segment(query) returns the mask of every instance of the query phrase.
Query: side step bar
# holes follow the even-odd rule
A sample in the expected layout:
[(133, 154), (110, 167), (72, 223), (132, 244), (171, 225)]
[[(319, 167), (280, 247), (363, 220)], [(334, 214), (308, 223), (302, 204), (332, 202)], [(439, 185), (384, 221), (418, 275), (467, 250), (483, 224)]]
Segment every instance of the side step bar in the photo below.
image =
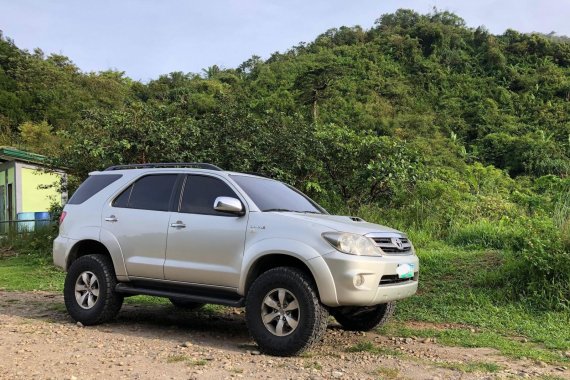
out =
[(241, 307), (245, 306), (245, 298), (234, 295), (236, 296), (218, 294), (212, 295), (194, 294), (190, 293), (159, 289), (155, 288), (139, 287), (123, 283), (116, 284), (115, 291), (118, 293), (129, 295), (145, 295), (172, 298), (177, 298), (189, 301), (201, 303), (222, 305), (234, 307)]

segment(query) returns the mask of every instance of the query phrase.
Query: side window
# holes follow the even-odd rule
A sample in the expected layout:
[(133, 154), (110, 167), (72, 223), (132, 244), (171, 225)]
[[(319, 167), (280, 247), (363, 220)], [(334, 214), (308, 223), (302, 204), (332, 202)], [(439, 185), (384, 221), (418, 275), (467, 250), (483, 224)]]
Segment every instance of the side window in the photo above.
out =
[(226, 183), (219, 179), (213, 177), (196, 175), (190, 175), (187, 177), (181, 204), (180, 212), (187, 213), (191, 213), (208, 215), (227, 216), (234, 216), (231, 214), (217, 211), (213, 209), (215, 198), (222, 196), (226, 196), (240, 199), (235, 193)]
[(87, 178), (80, 186), (75, 192), (71, 198), (68, 202), (68, 204), (81, 204), (106, 187), (117, 180), (123, 176), (119, 174), (101, 174), (99, 175), (92, 175)]
[(167, 174), (163, 175), (149, 175), (141, 178), (131, 185), (116, 198), (113, 203), (113, 207), (120, 207), (149, 210), (164, 211), (168, 211), (172, 192), (177, 178), (177, 174)]
[(128, 207), (128, 202), (134, 185), (131, 185), (118, 196), (113, 202), (113, 207), (120, 207), (124, 208)]

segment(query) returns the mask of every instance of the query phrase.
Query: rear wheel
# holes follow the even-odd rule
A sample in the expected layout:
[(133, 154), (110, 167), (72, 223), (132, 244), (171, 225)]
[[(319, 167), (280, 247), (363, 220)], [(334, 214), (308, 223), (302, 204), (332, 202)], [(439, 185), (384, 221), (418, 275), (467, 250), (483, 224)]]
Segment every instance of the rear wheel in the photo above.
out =
[(206, 304), (202, 303), (189, 301), (181, 298), (169, 298), (170, 302), (176, 307), (181, 309), (190, 310), (197, 310), (203, 307)]
[(367, 307), (343, 307), (330, 309), (330, 312), (345, 330), (354, 331), (369, 331), (386, 323), (393, 314), (395, 309), (395, 302), (390, 302), (388, 303)]
[(328, 313), (320, 302), (311, 278), (301, 271), (295, 268), (285, 267), (278, 267), (265, 272), (256, 279), (249, 290), (246, 303), (246, 322), (250, 332), (262, 352), (272, 355), (283, 356), (296, 355), (307, 349), (313, 344), (319, 341), (326, 330)]
[(117, 282), (112, 261), (108, 256), (100, 255), (91, 255), (83, 256), (74, 261), (69, 269), (65, 280), (64, 289), (64, 299), (66, 307), (71, 317), (85, 325), (93, 325), (106, 322), (115, 317), (121, 308), (123, 301), (123, 297), (115, 292), (115, 287)]

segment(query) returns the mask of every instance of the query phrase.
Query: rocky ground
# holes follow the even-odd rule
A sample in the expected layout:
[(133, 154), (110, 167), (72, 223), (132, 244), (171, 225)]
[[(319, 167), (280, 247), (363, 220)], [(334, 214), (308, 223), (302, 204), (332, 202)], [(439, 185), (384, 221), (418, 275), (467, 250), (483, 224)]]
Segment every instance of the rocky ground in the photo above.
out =
[[(0, 379), (218, 379), (241, 378), (308, 379), (375, 379), (379, 378), (434, 379), (476, 379), (534, 377), (570, 379), (570, 372), (567, 368), (535, 363), (529, 360), (517, 360), (506, 358), (493, 349), (447, 347), (431, 340), (395, 337), (366, 333), (343, 332), (332, 319), (323, 342), (316, 348), (300, 357), (288, 358), (271, 357), (260, 354), (247, 334), (242, 309), (222, 308), (218, 311), (190, 312), (180, 311), (169, 305), (125, 304), (116, 322), (94, 327), (83, 327), (73, 322), (65, 312), (61, 295), (47, 292), (0, 292)], [(360, 347), (361, 352), (350, 352), (355, 347)]]

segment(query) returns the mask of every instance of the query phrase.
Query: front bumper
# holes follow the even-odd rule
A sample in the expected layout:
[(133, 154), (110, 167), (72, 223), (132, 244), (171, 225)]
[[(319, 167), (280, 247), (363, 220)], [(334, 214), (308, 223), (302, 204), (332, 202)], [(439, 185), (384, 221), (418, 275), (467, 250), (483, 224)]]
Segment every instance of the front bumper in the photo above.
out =
[[(323, 304), (330, 306), (370, 306), (406, 298), (416, 293), (418, 285), (419, 271), (419, 261), (417, 255), (385, 255), (381, 257), (358, 256), (346, 254), (334, 251), (314, 260), (322, 259), (330, 272), (330, 276), (322, 276), (316, 278)], [(414, 277), (410, 279), (399, 279), (396, 270), (399, 264), (410, 264), (414, 266)], [(323, 286), (334, 287), (334, 291), (320, 291)], [(355, 279), (360, 276), (363, 283), (359, 284)]]

